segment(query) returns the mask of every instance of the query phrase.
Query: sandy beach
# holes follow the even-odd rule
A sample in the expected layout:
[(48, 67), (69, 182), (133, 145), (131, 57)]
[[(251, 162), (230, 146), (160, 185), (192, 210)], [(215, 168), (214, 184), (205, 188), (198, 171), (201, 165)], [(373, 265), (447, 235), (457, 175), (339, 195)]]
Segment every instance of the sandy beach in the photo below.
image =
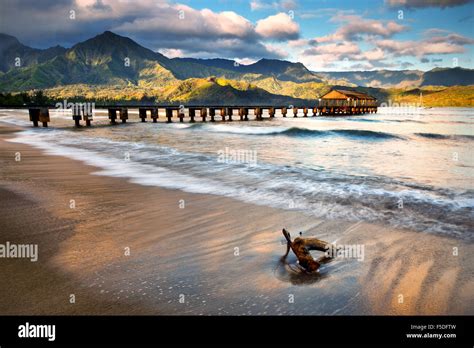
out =
[[(39, 258), (36, 263), (26, 259), (0, 259), (0, 313), (9, 315), (24, 314), (96, 314), (273, 315), (326, 314), (330, 315), (387, 314), (391, 315), (420, 314), (474, 314), (474, 246), (457, 239), (366, 223), (316, 219), (297, 212), (259, 206), (219, 196), (190, 193), (130, 183), (126, 179), (95, 175), (96, 168), (64, 157), (47, 155), (41, 151), (23, 144), (8, 142), (20, 128), (0, 123), (0, 242), (38, 244)], [(329, 242), (364, 245), (364, 260), (338, 259), (322, 266), (317, 276), (304, 274), (296, 268), (294, 254), (282, 263), (281, 258), (285, 251), (281, 228), (286, 228), (295, 236), (302, 230), (305, 236), (315, 236)], [(75, 303), (70, 303), (71, 294), (75, 295)], [(14, 161), (19, 151), (22, 160)]]

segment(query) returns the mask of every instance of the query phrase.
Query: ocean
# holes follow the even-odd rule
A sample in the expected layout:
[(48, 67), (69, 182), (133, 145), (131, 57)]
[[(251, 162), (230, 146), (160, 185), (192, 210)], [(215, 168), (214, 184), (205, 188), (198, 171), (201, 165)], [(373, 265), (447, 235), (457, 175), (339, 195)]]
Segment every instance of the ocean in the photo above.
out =
[(50, 128), (31, 128), (27, 110), (0, 110), (0, 121), (28, 126), (10, 141), (32, 145), (50, 154), (66, 156), (100, 168), (93, 174), (106, 176), (123, 177), (136, 184), (230, 197), (245, 202), (301, 212), (318, 218), (370, 222), (427, 233), (438, 234), (470, 242), (474, 241), (473, 225), (474, 217), (474, 108), (437, 108), (409, 110), (390, 108), (379, 108), (379, 113), (347, 117), (277, 117), (260, 121), (206, 122), (186, 123), (139, 123), (137, 110), (129, 110), (130, 122), (111, 127), (103, 110), (98, 112), (91, 128), (75, 129), (70, 115), (59, 112), (52, 112)]

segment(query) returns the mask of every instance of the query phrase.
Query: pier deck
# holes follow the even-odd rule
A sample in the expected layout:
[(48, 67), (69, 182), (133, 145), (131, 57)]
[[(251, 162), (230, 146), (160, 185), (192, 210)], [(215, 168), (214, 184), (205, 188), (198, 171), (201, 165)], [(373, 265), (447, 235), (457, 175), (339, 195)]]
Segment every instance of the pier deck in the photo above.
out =
[[(156, 105), (104, 105), (91, 107), (90, 103), (74, 103), (74, 106), (70, 108), (72, 112), (72, 119), (77, 127), (82, 126), (81, 121), (84, 121), (86, 126), (92, 126), (94, 110), (107, 110), (111, 125), (116, 123), (119, 118), (122, 124), (128, 122), (130, 109), (138, 110), (138, 117), (143, 123), (149, 119), (155, 124), (161, 116), (168, 124), (174, 121), (183, 122), (203, 122), (232, 121), (237, 120), (242, 121), (270, 119), (276, 117), (295, 117), (338, 116), (350, 116), (377, 112), (377, 105), (330, 105), (308, 106), (213, 106), (197, 105), (193, 106), (171, 105), (160, 106)], [(34, 126), (38, 128), (40, 121), (45, 128), (51, 120), (49, 111), (56, 108), (52, 106), (29, 106), (20, 108), (29, 110), (30, 120)]]

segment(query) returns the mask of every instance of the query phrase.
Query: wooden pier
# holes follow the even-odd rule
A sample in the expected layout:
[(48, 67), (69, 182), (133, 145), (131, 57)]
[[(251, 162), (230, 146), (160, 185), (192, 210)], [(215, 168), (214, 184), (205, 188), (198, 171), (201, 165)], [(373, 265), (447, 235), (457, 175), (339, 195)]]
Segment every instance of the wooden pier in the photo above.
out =
[[(138, 119), (142, 122), (146, 122), (150, 119), (153, 123), (157, 123), (161, 116), (166, 123), (179, 122), (231, 122), (235, 120), (246, 121), (254, 120), (261, 121), (274, 118), (278, 116), (286, 118), (289, 112), (294, 118), (301, 117), (332, 116), (340, 116), (357, 115), (377, 112), (377, 106), (357, 106), (325, 105), (324, 106), (310, 107), (262, 106), (242, 106), (223, 107), (203, 106), (199, 107), (159, 106), (99, 106), (94, 109), (99, 110), (107, 110), (110, 124), (125, 123), (129, 120), (129, 110), (133, 109), (138, 111)], [(52, 107), (29, 107), (30, 120), (36, 128), (41, 122), (43, 127), (47, 127), (50, 120), (50, 111), (55, 109)], [(82, 126), (81, 121), (84, 121), (86, 126), (90, 126), (93, 119), (92, 110), (80, 110), (72, 109), (72, 118), (74, 125), (78, 127)]]
[[(244, 106), (240, 105), (224, 106), (194, 105), (190, 106), (176, 105), (128, 105), (120, 106), (114, 105), (110, 106), (104, 105), (95, 107), (96, 110), (100, 109), (108, 111), (108, 117), (111, 124), (117, 124), (117, 120), (126, 123), (129, 118), (129, 109), (138, 109), (138, 118), (143, 122), (147, 122), (147, 119), (151, 119), (153, 123), (157, 123), (161, 113), (165, 122), (170, 123), (174, 120), (181, 122), (231, 122), (238, 119), (243, 122), (253, 120), (260, 121), (280, 116), (285, 118), (291, 115), (295, 117), (338, 116), (358, 115), (377, 112), (377, 103), (376, 99), (366, 94), (345, 90), (333, 89), (319, 99), (318, 105), (298, 106), (278, 106), (274, 105)], [(87, 103), (76, 103), (72, 109), (72, 118), (76, 127), (82, 126), (81, 121), (84, 121), (86, 126), (90, 126), (93, 119), (92, 110)], [(35, 107), (31, 106), (29, 110), (30, 120), (36, 128), (41, 121), (43, 127), (47, 127), (50, 120), (49, 110), (55, 107)]]

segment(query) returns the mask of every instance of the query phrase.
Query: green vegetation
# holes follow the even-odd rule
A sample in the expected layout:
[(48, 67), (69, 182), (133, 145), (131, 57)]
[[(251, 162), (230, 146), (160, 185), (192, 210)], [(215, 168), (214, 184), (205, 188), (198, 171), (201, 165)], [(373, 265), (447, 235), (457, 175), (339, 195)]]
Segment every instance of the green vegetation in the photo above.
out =
[[(180, 103), (187, 104), (210, 103), (217, 105), (222, 104), (256, 104), (264, 102), (270, 104), (289, 104), (301, 105), (311, 101), (315, 101), (323, 94), (330, 90), (331, 85), (316, 83), (297, 83), (285, 81), (281, 81), (271, 78), (260, 80), (254, 84), (246, 81), (237, 81), (220, 78), (209, 78), (207, 79), (191, 79), (173, 81), (163, 87), (150, 87), (131, 85), (93, 85), (81, 84), (58, 86), (41, 91), (33, 90), (26, 92), (21, 92), (0, 94), (0, 105), (22, 105), (61, 102), (66, 99), (70, 101), (92, 101), (97, 104), (118, 103)], [(421, 101), (424, 107), (474, 107), (474, 86), (456, 86), (450, 87), (428, 86), (427, 87), (407, 89), (383, 89), (363, 87), (354, 88), (343, 87), (360, 91), (372, 95), (378, 99), (379, 103), (408, 103), (412, 105), (419, 105)]]
[(416, 104), (421, 103), (427, 107), (446, 107), (450, 106), (461, 107), (474, 107), (474, 85), (469, 86), (455, 86), (449, 87), (429, 86), (421, 88), (407, 89), (399, 90), (401, 89), (393, 89), (389, 90), (391, 103), (405, 103)]

